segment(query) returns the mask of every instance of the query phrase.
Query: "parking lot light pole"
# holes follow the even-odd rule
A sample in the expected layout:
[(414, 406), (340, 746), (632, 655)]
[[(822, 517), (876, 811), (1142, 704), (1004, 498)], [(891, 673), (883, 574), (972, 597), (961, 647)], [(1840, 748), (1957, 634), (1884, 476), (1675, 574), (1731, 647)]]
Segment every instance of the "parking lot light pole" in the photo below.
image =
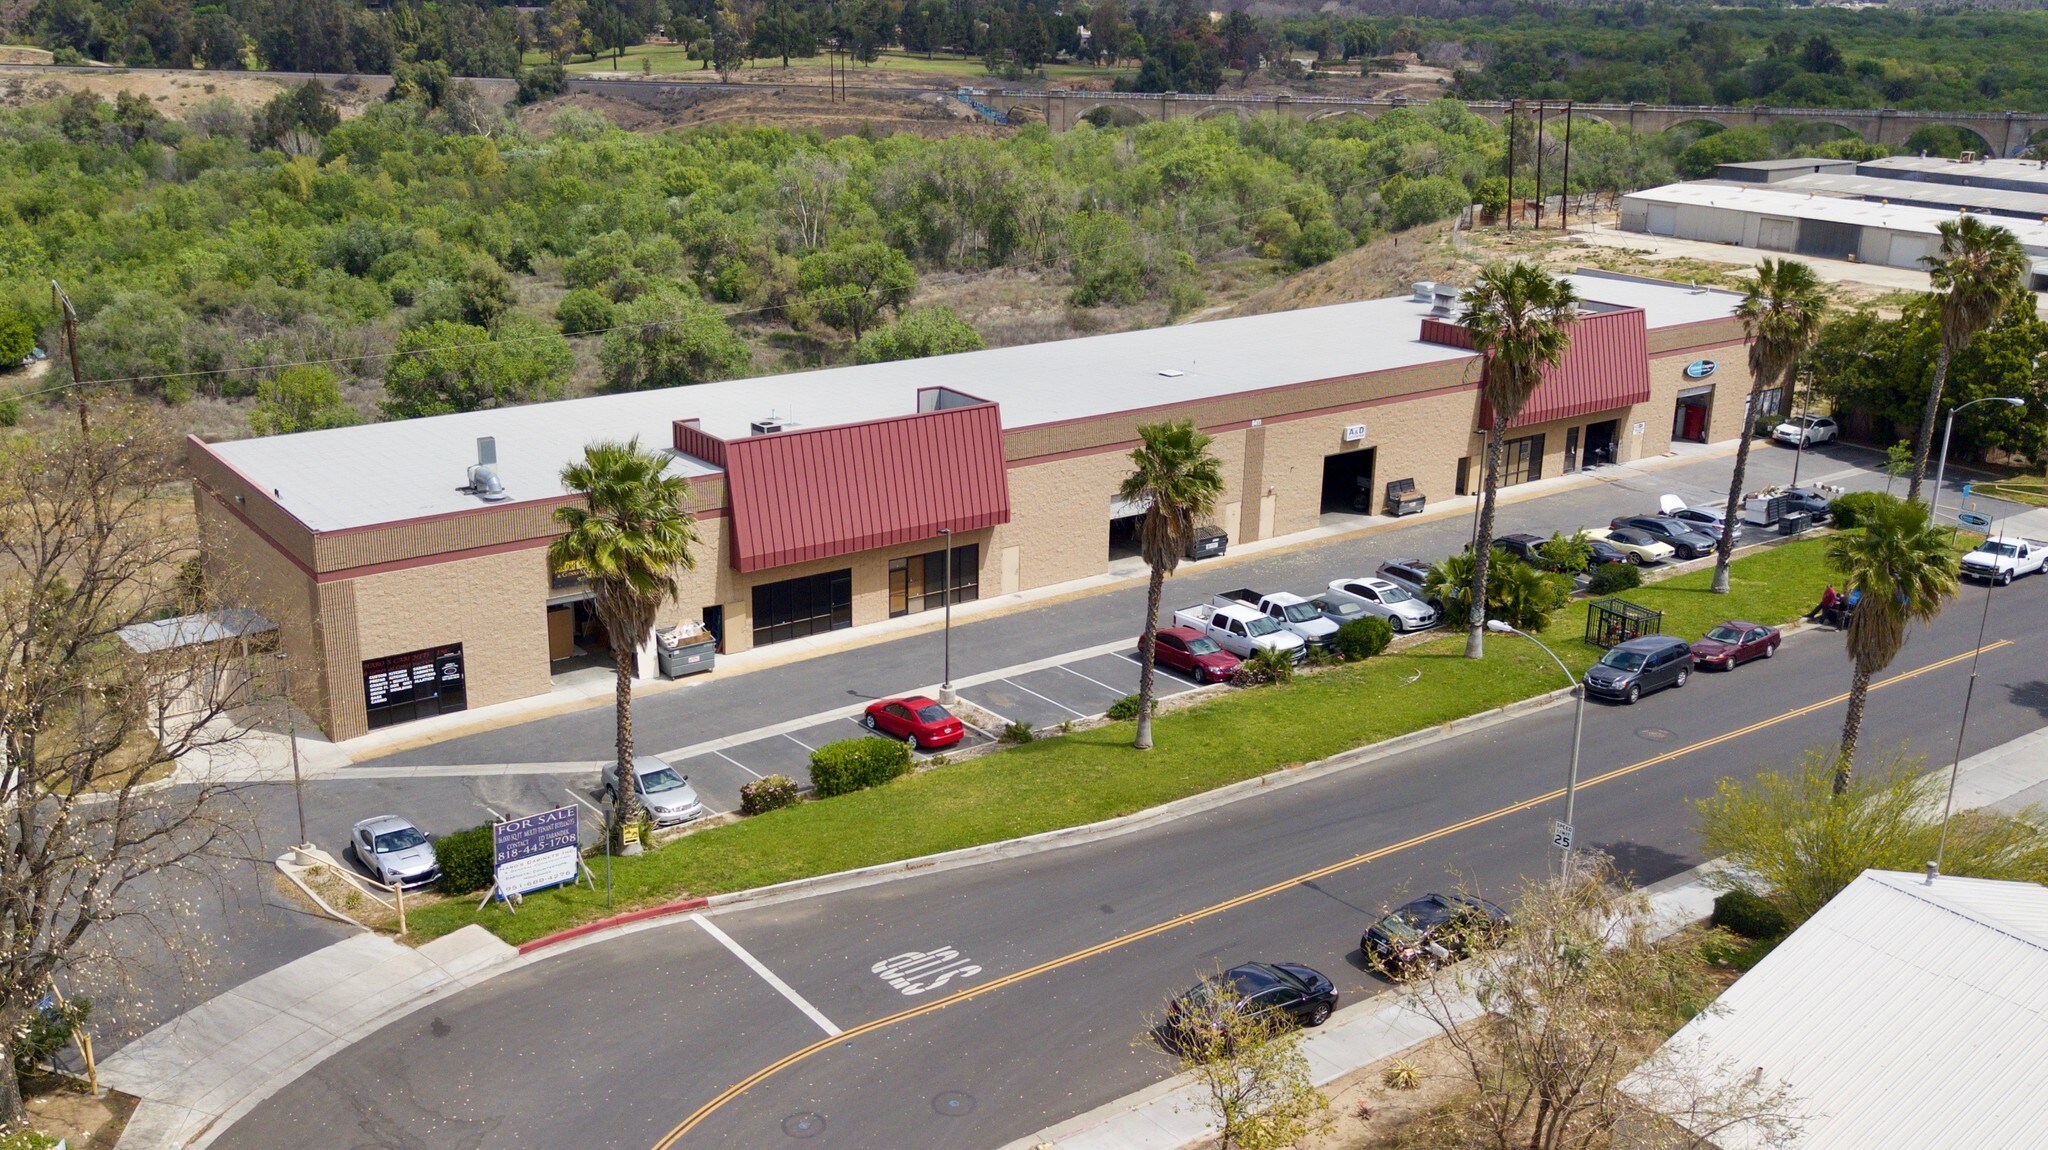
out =
[(310, 842), (307, 835), (299, 755), (296, 737), (296, 718), (290, 691), (290, 669), (287, 652), (279, 651), (275, 656), (279, 662), (285, 714), (287, 719), (287, 731), (298, 825), (298, 845), (309, 846)]
[(1999, 402), (2012, 406), (2024, 406), (2025, 400), (2017, 397), (1981, 397), (1951, 408), (1945, 424), (1939, 457), (1935, 484), (1930, 494), (1930, 520), (1938, 524), (1940, 495), (1945, 475), (1945, 466), (1954, 420), (1957, 413), (1975, 404), (1985, 402)]
[[(1554, 660), (1572, 684), (1577, 696), (1566, 798), (1566, 810), (1563, 822), (1575, 837), (1575, 799), (1579, 773), (1583, 728), (1587, 693), (1581, 680), (1548, 645), (1533, 636), (1501, 620), (1487, 620), (1486, 627), (1491, 631), (1518, 635), (1534, 643)], [(1573, 847), (1564, 845), (1561, 849), (1562, 860), (1567, 871)]]
[(951, 609), (954, 593), (952, 567), (953, 533), (952, 528), (940, 528), (940, 533), (945, 541), (943, 608), (944, 612), (943, 667), (943, 679), (940, 690), (940, 701), (948, 707), (957, 703), (957, 694), (952, 685), (950, 670), (950, 629)]

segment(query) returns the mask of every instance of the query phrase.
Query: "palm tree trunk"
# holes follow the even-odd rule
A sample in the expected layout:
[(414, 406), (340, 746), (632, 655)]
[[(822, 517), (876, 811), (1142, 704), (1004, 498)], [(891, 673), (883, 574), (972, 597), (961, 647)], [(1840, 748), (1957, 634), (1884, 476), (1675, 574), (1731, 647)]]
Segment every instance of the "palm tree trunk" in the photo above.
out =
[(1871, 676), (1859, 668), (1853, 672), (1852, 683), (1833, 780), (1833, 793), (1838, 796), (1846, 792), (1850, 783), (1853, 761), (1864, 713)]
[(1137, 725), (1133, 746), (1140, 750), (1152, 749), (1152, 711), (1154, 690), (1157, 622), (1163, 592), (1164, 568), (1155, 564), (1152, 568), (1149, 582), (1146, 619), (1140, 642), (1140, 656), (1141, 668)]
[(1724, 517), (1722, 534), (1717, 544), (1717, 562), (1709, 591), (1715, 594), (1728, 594), (1733, 545), (1733, 530), (1738, 521), (1741, 494), (1745, 481), (1746, 467), (1754, 437), (1756, 411), (1764, 389), (1762, 379), (1753, 383), (1747, 424), (1741, 431)]
[(639, 802), (632, 765), (634, 757), (631, 712), (632, 702), (632, 683), (636, 650), (614, 644), (615, 676), (616, 747), (617, 755), (612, 823), (608, 831), (615, 852), (625, 848), (623, 829), (639, 819)]
[(1938, 353), (1934, 377), (1923, 412), (1922, 420), (1916, 434), (1913, 464), (1906, 501), (1910, 503), (1918, 501), (1932, 443), (1932, 436), (1951, 358), (1948, 342), (1944, 340)]
[(1479, 526), (1474, 542), (1474, 570), (1465, 658), (1482, 659), (1486, 617), (1488, 580), (1503, 436), (1508, 423), (1506, 414), (1496, 414), (1486, 450)]

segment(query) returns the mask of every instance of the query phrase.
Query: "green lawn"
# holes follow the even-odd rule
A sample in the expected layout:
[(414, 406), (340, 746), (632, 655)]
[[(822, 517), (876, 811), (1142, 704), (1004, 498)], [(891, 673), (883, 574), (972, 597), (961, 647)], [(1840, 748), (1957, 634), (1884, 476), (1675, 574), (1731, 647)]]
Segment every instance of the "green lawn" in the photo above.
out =
[[(668, 74), (701, 73), (707, 79), (716, 77), (699, 60), (691, 59), (685, 46), (674, 44), (643, 44), (626, 49), (614, 66), (613, 57), (607, 53), (594, 60), (574, 60), (566, 66), (570, 73), (637, 75), (645, 71)], [(942, 53), (929, 57), (885, 50), (873, 65), (852, 64), (848, 71), (850, 84), (861, 84), (863, 75), (887, 70), (957, 77), (964, 83), (997, 83), (978, 58)], [(1046, 64), (1043, 70), (1049, 81), (1103, 78), (1133, 74), (1130, 69), (1109, 69), (1086, 65)], [(780, 56), (750, 61), (738, 74), (744, 78), (757, 79), (781, 69)], [(821, 71), (827, 67), (827, 56), (792, 57), (792, 70)], [(529, 52), (523, 61), (528, 65), (547, 62), (545, 53)]]
[[(816, 802), (698, 833), (635, 859), (614, 859), (615, 911), (895, 861), (1114, 817), (1532, 697), (1564, 685), (1555, 665), (1529, 641), (1490, 635), (1482, 662), (1463, 659), (1463, 635), (1447, 634), (1409, 649), (1273, 687), (1231, 693), (1156, 720), (1157, 750), (1143, 755), (1129, 748), (1130, 724), (1117, 724), (1039, 741), (906, 778), (883, 788)], [(1705, 590), (1712, 571), (1697, 571), (1627, 595), (1666, 612), (1664, 631), (1693, 638), (1727, 617), (1786, 622), (1811, 608), (1826, 580), (1821, 541), (1807, 539), (1738, 560), (1730, 596), (1712, 596)], [(496, 905), (477, 915), (473, 901), (452, 900), (411, 913), (411, 940), (418, 943), (477, 921), (515, 945), (605, 915), (603, 891), (577, 887), (531, 895), (515, 917)], [(1591, 664), (1600, 651), (1582, 642), (1586, 606), (1574, 601), (1543, 635), (1575, 669)]]
[(1974, 484), (1973, 490), (1978, 493), (2038, 507), (2048, 506), (2048, 481), (2038, 476), (2017, 476), (2010, 479)]

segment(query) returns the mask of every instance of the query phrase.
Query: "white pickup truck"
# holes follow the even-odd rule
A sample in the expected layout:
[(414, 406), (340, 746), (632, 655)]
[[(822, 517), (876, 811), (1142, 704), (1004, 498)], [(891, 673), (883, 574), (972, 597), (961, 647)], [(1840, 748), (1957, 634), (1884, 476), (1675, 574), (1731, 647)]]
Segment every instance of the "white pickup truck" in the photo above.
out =
[(1307, 645), (1301, 637), (1282, 629), (1280, 625), (1251, 606), (1234, 603), (1226, 606), (1198, 605), (1173, 612), (1176, 625), (1195, 629), (1231, 653), (1248, 660), (1257, 650), (1268, 649), (1281, 651), (1297, 661), (1305, 657)]
[(1270, 618), (1284, 630), (1298, 636), (1308, 643), (1326, 643), (1337, 630), (1337, 624), (1324, 617), (1322, 611), (1303, 596), (1283, 592), (1262, 594), (1246, 588), (1226, 592), (1215, 597), (1212, 603), (1217, 606), (1249, 606)]
[(1995, 536), (1986, 539), (1980, 546), (1961, 560), (1960, 572), (1963, 577), (2006, 585), (2018, 577), (2042, 571), (2048, 559), (2048, 541), (2002, 536)]

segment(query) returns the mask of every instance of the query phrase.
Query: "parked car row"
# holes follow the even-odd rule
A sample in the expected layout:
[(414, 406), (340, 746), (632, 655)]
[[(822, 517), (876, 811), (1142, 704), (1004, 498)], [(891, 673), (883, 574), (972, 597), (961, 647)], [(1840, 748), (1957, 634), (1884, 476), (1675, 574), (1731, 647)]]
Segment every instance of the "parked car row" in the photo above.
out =
[(1774, 657), (1783, 637), (1777, 628), (1740, 620), (1732, 620), (1713, 627), (1700, 639), (1690, 643), (1676, 636), (1654, 635), (1627, 640), (1609, 649), (1582, 677), (1587, 695), (1632, 704), (1646, 694), (1669, 687), (1682, 689), (1695, 669), (1731, 670), (1753, 659)]

